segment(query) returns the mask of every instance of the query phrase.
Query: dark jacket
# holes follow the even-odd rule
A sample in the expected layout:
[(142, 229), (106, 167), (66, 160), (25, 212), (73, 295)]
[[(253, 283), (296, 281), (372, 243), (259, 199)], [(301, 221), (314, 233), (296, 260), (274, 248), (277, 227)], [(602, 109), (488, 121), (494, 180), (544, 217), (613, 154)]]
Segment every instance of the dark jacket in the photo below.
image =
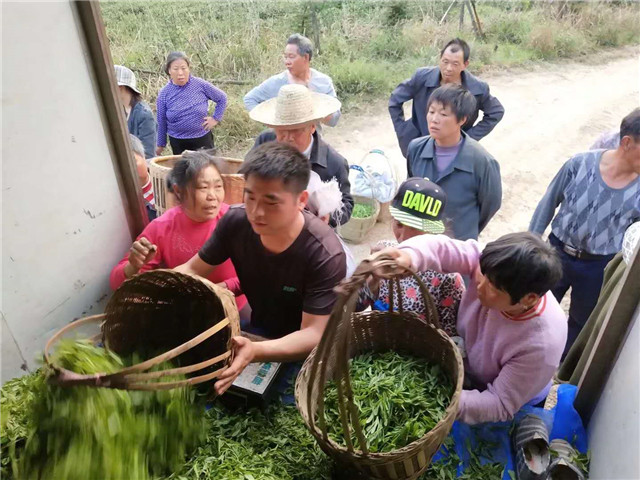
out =
[[(347, 160), (323, 140), (319, 133), (313, 133), (314, 140), (310, 156), (311, 169), (318, 174), (322, 181), (328, 181), (334, 178), (336, 179), (342, 193), (342, 200), (343, 204), (339, 223), (344, 225), (350, 218), (354, 203), (350, 190), (350, 183), (348, 178), (349, 168)], [(253, 148), (267, 142), (276, 140), (276, 136), (274, 131), (270, 129), (264, 131), (257, 137)], [(331, 227), (336, 227), (336, 223), (332, 216), (330, 223)]]
[[(392, 93), (389, 100), (388, 108), (396, 133), (402, 153), (406, 158), (408, 145), (412, 140), (429, 134), (426, 116), (427, 103), (432, 92), (440, 86), (440, 72), (439, 67), (424, 67), (418, 69), (411, 78), (401, 83)], [(475, 114), (469, 118), (463, 127), (470, 137), (478, 141), (491, 132), (504, 115), (504, 108), (497, 98), (490, 95), (489, 85), (466, 71), (461, 72), (462, 85), (476, 98), (477, 106)], [(412, 116), (408, 121), (404, 119), (403, 103), (413, 99)], [(474, 125), (478, 117), (478, 110), (483, 110), (483, 118), (478, 124)]]
[(477, 239), (480, 232), (485, 228), (489, 221), (500, 208), (502, 192), (500, 170), (498, 162), (476, 141), (463, 132), (463, 142), (457, 155), (451, 164), (442, 172), (437, 172), (435, 153), (435, 141), (428, 136), (413, 140), (408, 147), (408, 176), (427, 177), (443, 188), (447, 196), (447, 201), (444, 211), (445, 220), (450, 224), (455, 238), (460, 240)]
[(144, 147), (145, 153), (145, 157), (148, 159), (155, 156), (156, 130), (156, 122), (153, 114), (148, 105), (142, 102), (137, 102), (131, 110), (127, 123), (129, 132), (130, 133), (140, 139)]

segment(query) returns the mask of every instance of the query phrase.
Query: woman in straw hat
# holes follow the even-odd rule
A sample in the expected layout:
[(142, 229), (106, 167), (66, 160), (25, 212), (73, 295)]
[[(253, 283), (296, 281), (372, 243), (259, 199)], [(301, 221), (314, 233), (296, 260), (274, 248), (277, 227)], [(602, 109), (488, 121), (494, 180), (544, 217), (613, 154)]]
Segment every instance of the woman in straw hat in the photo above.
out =
[(270, 141), (275, 141), (287, 144), (293, 147), (309, 159), (312, 171), (316, 172), (324, 182), (336, 178), (342, 194), (342, 208), (338, 224), (334, 217), (330, 222), (331, 227), (346, 223), (350, 218), (354, 203), (351, 195), (348, 177), (349, 166), (347, 160), (328, 144), (324, 140), (316, 129), (315, 123), (340, 109), (340, 101), (328, 95), (312, 92), (303, 85), (292, 84), (281, 87), (277, 97), (262, 103), (249, 112), (251, 118), (272, 128), (261, 133), (257, 138), (253, 148)]
[(119, 65), (114, 66), (116, 78), (119, 88), (119, 92), (120, 98), (127, 122), (129, 133), (138, 138), (144, 146), (145, 158), (149, 159), (154, 156), (154, 152), (156, 132), (156, 124), (153, 113), (148, 105), (142, 101), (142, 96), (140, 92), (137, 88), (135, 75), (129, 68)]

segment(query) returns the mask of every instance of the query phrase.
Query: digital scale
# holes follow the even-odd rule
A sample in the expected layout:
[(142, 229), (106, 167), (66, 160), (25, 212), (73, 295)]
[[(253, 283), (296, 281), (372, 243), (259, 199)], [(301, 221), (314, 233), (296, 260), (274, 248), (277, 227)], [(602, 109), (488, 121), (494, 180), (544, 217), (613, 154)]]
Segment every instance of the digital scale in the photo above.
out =
[(250, 363), (235, 380), (230, 388), (221, 398), (227, 400), (232, 406), (256, 407), (265, 408), (276, 390), (275, 387), (278, 375), (283, 369), (281, 363), (277, 362), (258, 362), (256, 363)]

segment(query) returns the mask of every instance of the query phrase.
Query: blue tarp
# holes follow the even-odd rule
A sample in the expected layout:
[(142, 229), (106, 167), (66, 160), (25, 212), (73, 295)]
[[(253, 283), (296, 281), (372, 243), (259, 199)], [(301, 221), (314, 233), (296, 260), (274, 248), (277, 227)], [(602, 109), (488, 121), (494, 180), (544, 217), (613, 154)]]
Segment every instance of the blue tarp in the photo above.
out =
[[(471, 459), (471, 451), (480, 458), (481, 464), (490, 463), (501, 463), (505, 465), (502, 480), (510, 480), (509, 470), (514, 470), (513, 461), (513, 453), (510, 438), (510, 432), (514, 422), (500, 422), (480, 424), (472, 426), (456, 421), (453, 426), (450, 436), (453, 440), (455, 452), (462, 462), (457, 473), (461, 474), (468, 465)], [(550, 433), (549, 441), (558, 438), (566, 439), (581, 453), (587, 453), (588, 447), (588, 438), (580, 417), (572, 405), (578, 389), (572, 385), (564, 384), (558, 387), (558, 399), (556, 407), (550, 410), (526, 405), (516, 415), (514, 420), (516, 424), (526, 414), (535, 414), (544, 420)], [(448, 457), (449, 453), (446, 448), (441, 448), (434, 458), (434, 462), (440, 461)], [(482, 442), (483, 449), (479, 448)]]

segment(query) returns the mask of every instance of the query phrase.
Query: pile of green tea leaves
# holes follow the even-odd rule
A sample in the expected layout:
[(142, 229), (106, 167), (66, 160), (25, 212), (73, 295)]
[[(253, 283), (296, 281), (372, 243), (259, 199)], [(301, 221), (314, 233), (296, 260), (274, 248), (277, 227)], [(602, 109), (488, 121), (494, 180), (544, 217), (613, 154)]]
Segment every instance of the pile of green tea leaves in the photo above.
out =
[(216, 402), (206, 413), (207, 429), (207, 441), (196, 450), (183, 469), (170, 477), (171, 480), (215, 480), (219, 479), (232, 480), (319, 480), (331, 478), (332, 460), (320, 450), (315, 440), (307, 430), (302, 419), (295, 406), (275, 403), (264, 412), (257, 409), (246, 411), (232, 411)]
[[(453, 394), (452, 384), (438, 365), (432, 365), (419, 358), (388, 351), (383, 353), (367, 353), (354, 357), (350, 362), (350, 373), (355, 405), (358, 409), (361, 426), (371, 452), (387, 452), (403, 447), (420, 438), (435, 427), (443, 417)], [(346, 445), (338, 408), (338, 395), (336, 382), (329, 382), (325, 389), (325, 417), (330, 437), (339, 444)], [(355, 433), (351, 430), (351, 440), (354, 445), (359, 445)]]
[(0, 443), (1, 447), (0, 456), (0, 478), (4, 479), (11, 478), (13, 474), (12, 461), (24, 446), (29, 430), (29, 419), (27, 414), (36, 398), (36, 392), (42, 388), (45, 378), (41, 371), (37, 371), (28, 375), (10, 380), (3, 385), (0, 394)]
[[(216, 401), (205, 413), (203, 406), (188, 398), (189, 409), (184, 407), (185, 393), (178, 390), (162, 392), (159, 399), (151, 392), (132, 392), (84, 387), (65, 388), (52, 386), (46, 382), (46, 373), (42, 370), (4, 384), (0, 393), (2, 412), (2, 478), (52, 478), (59, 479), (114, 478), (182, 480), (330, 480), (334, 466), (332, 460), (323, 453), (307, 429), (295, 406), (286, 406), (276, 401), (266, 410), (231, 410)], [(460, 463), (449, 436), (444, 444), (450, 453), (445, 459), (431, 465), (421, 479), (455, 480)], [(72, 347), (67, 366), (92, 364), (83, 371), (104, 369), (119, 363), (119, 359), (98, 351), (96, 356), (83, 354), (74, 360), (72, 353), (78, 353), (78, 347)], [(461, 478), (488, 480), (500, 479), (503, 466), (496, 464), (482, 465), (474, 455)], [(30, 450), (35, 439), (46, 439), (53, 434), (53, 425), (61, 437), (52, 441), (53, 454), (35, 458), (35, 452), (24, 448), (28, 437)], [(86, 412), (90, 404), (97, 406), (92, 395), (101, 395), (117, 395), (104, 419), (96, 412)], [(48, 402), (58, 401), (72, 425), (60, 425), (61, 413), (43, 405), (43, 397)], [(378, 369), (369, 362), (370, 368), (384, 372), (398, 367), (396, 359), (383, 354), (384, 366)], [(76, 456), (83, 450), (76, 442), (80, 439), (86, 441), (90, 454)], [(113, 424), (113, 437), (109, 425), (109, 418), (118, 419), (121, 423), (119, 431)], [(131, 420), (137, 415), (151, 421), (146, 426)], [(70, 451), (60, 452), (60, 445), (65, 438)], [(195, 431), (202, 427), (204, 421), (205, 437), (199, 438)], [(424, 363), (418, 359), (419, 368), (424, 383)], [(178, 395), (172, 403), (162, 396), (168, 394)], [(126, 433), (131, 424), (140, 431)], [(69, 411), (72, 401), (76, 405), (77, 413)], [(401, 363), (403, 373), (408, 357), (403, 357)], [(120, 394), (134, 395), (124, 402)], [(436, 375), (429, 367), (427, 380)], [(70, 430), (78, 430), (78, 438), (70, 434)], [(398, 377), (393, 381), (399, 385), (405, 382)], [(155, 429), (158, 436), (149, 433), (147, 428)], [(173, 458), (160, 458), (161, 452)], [(116, 443), (121, 439), (125, 444), (121, 447)], [(158, 467), (163, 461), (165, 466), (162, 471)], [(147, 400), (134, 400), (141, 395)], [(52, 419), (42, 418), (47, 412)], [(85, 411), (91, 424), (84, 419)], [(158, 418), (167, 424), (157, 424)]]
[(355, 203), (352, 212), (352, 218), (367, 218), (373, 216), (373, 206), (367, 204)]
[[(4, 386), (2, 390), (2, 459), (3, 478), (74, 480), (91, 478), (110, 479), (134, 478), (143, 480), (174, 471), (183, 465), (186, 457), (204, 438), (205, 421), (194, 389), (179, 389), (146, 392), (87, 387), (64, 387), (51, 384), (46, 378), (49, 372), (44, 368), (38, 372)], [(77, 373), (115, 372), (124, 366), (124, 361), (112, 352), (93, 346), (89, 342), (68, 340), (60, 342), (55, 354), (55, 363)], [(23, 395), (15, 394), (22, 387)], [(166, 364), (157, 368), (167, 368)]]

